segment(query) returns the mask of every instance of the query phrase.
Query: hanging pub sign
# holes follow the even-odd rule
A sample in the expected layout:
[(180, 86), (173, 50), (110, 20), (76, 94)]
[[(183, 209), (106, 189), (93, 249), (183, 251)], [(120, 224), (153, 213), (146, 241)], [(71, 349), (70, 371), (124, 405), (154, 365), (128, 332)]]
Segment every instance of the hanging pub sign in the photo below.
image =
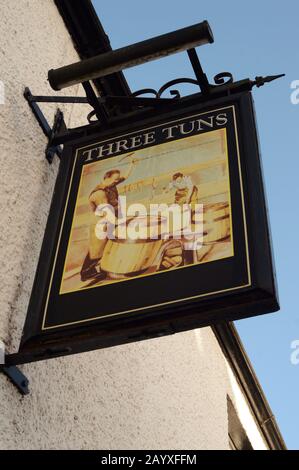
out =
[(278, 309), (260, 160), (251, 94), (247, 92), (201, 105), (188, 100), (154, 117), (124, 126), (65, 145), (23, 334), (20, 350), (31, 355), (31, 360), (83, 351), (169, 334), (215, 323), (271, 312)]

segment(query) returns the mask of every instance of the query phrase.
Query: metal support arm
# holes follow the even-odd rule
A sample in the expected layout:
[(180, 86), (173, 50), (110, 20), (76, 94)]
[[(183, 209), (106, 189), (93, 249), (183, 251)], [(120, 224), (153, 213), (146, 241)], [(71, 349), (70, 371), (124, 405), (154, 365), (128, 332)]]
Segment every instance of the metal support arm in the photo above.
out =
[(54, 146), (52, 143), (53, 139), (58, 132), (66, 130), (66, 128), (63, 117), (63, 113), (58, 108), (54, 117), (54, 123), (52, 129), (37, 102), (42, 101), (46, 102), (48, 100), (39, 100), (32, 95), (29, 88), (25, 88), (24, 93), (24, 97), (27, 101), (36, 119), (44, 134), (48, 139), (48, 143), (46, 147), (45, 154), (46, 158), (51, 165), (55, 154), (60, 158), (62, 154), (62, 148), (58, 145)]
[(1, 365), (0, 368), (0, 372), (7, 376), (10, 381), (15, 385), (18, 390), (22, 395), (26, 395), (29, 394), (29, 387), (28, 389), (29, 382), (25, 375), (15, 366), (7, 366)]

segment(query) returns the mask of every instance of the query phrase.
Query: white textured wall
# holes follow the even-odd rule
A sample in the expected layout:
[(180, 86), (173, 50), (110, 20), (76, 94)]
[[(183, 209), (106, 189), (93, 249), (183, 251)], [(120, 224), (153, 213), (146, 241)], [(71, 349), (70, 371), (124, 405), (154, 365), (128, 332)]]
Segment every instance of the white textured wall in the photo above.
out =
[[(97, 448), (102, 449), (137, 448), (228, 449), (226, 395), (236, 396), (230, 375), (218, 344), (209, 328), (174, 336), (23, 366), (24, 371), (30, 379), (31, 394), (23, 399), (4, 376), (0, 374), (0, 448), (9, 449)], [(22, 95), (25, 86), (29, 86), (33, 94), (54, 94), (46, 82), (47, 69), (76, 61), (77, 57), (68, 34), (52, 0), (0, 0), (1, 17), (0, 28), (0, 80), (4, 81), (6, 102), (0, 106), (1, 172), (0, 193), (1, 217), (0, 250), (1, 267), (0, 282), (0, 339), (4, 340), (10, 352), (17, 349), (29, 298), (57, 170), (57, 161), (50, 167), (44, 158), (46, 140)], [(83, 124), (75, 119), (72, 104), (64, 108), (67, 123), (74, 125)], [(55, 105), (42, 105), (50, 120), (54, 116)], [(79, 91), (75, 88), (63, 92), (73, 94)], [(249, 412), (245, 401), (239, 405)], [(88, 113), (83, 105), (81, 118)], [(77, 104), (76, 116), (80, 115)]]

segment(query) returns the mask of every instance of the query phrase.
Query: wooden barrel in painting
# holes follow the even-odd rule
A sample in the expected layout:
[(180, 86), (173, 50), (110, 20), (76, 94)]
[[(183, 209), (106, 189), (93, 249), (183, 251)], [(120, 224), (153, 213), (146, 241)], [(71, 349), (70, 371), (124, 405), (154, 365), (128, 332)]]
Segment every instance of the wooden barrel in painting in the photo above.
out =
[(213, 204), (208, 204), (204, 205), (203, 212), (204, 210), (203, 219), (203, 244), (211, 244), (227, 239), (230, 235), (230, 208), (228, 203), (217, 203)]
[[(123, 238), (117, 237), (107, 242), (101, 261), (101, 269), (106, 272), (111, 278), (125, 278), (141, 274), (159, 262), (158, 257), (164, 242), (162, 231), (162, 220), (160, 217), (152, 218), (146, 217), (136, 217), (125, 222), (127, 229), (131, 223), (140, 224), (139, 227), (143, 226), (145, 235), (140, 238), (133, 239), (129, 237)], [(153, 232), (155, 235), (155, 239), (153, 239)]]

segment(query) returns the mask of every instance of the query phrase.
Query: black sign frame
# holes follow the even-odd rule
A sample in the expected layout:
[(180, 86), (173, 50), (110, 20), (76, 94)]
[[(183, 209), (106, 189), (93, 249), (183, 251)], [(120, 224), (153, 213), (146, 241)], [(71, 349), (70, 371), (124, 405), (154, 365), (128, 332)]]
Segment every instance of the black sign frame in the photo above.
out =
[[(138, 122), (120, 123), (117, 128), (104, 131), (100, 135), (78, 139), (66, 144), (62, 157), (28, 310), (19, 352), (25, 354), (27, 362), (86, 351), (175, 333), (214, 324), (218, 322), (234, 320), (279, 310), (261, 166), (252, 95), (247, 92), (199, 104), (193, 96), (171, 107)], [(132, 291), (125, 296), (125, 291), (133, 281), (123, 283), (122, 294), (114, 297), (124, 298), (127, 305), (129, 300), (135, 310), (122, 315), (110, 315), (103, 318), (77, 320), (54, 325), (63, 310), (69, 316), (81, 309), (81, 313), (88, 303), (95, 304), (102, 296), (102, 289), (91, 289), (80, 293), (81, 300), (76, 296), (59, 306), (58, 297), (51, 299), (49, 286), (53, 279), (53, 266), (62, 258), (56, 249), (64, 235), (62, 225), (74, 209), (74, 202), (70, 202), (69, 196), (75, 198), (78, 182), (74, 181), (74, 153), (76, 149), (109, 139), (113, 140), (119, 136), (150, 128), (158, 128), (168, 122), (183, 120), (193, 115), (210, 113), (228, 108), (233, 115), (235, 137), (235, 164), (230, 163), (231, 190), (241, 195), (241, 208), (235, 204), (234, 233), (243, 232), (237, 228), (244, 225), (244, 234), (233, 238), (238, 245), (233, 259), (217, 261), (205, 265), (201, 278), (205, 280), (208, 295), (191, 296), (187, 288), (192, 283), (191, 279), (182, 287), (177, 300), (169, 302), (156, 302), (157, 306), (136, 306), (136, 300), (132, 299)], [(176, 285), (177, 272), (173, 271), (135, 280), (139, 287), (134, 290), (143, 299), (156, 295), (161, 284), (166, 295), (170, 295), (167, 285)], [(45, 304), (50, 300), (52, 311), (52, 320), (45, 325)], [(105, 291), (113, 295), (114, 283)], [(191, 267), (183, 272), (187, 279)], [(241, 178), (236, 178), (236, 167)], [(66, 199), (71, 206), (66, 208)], [(226, 287), (231, 282), (233, 289)], [(187, 295), (182, 294), (185, 288)]]

